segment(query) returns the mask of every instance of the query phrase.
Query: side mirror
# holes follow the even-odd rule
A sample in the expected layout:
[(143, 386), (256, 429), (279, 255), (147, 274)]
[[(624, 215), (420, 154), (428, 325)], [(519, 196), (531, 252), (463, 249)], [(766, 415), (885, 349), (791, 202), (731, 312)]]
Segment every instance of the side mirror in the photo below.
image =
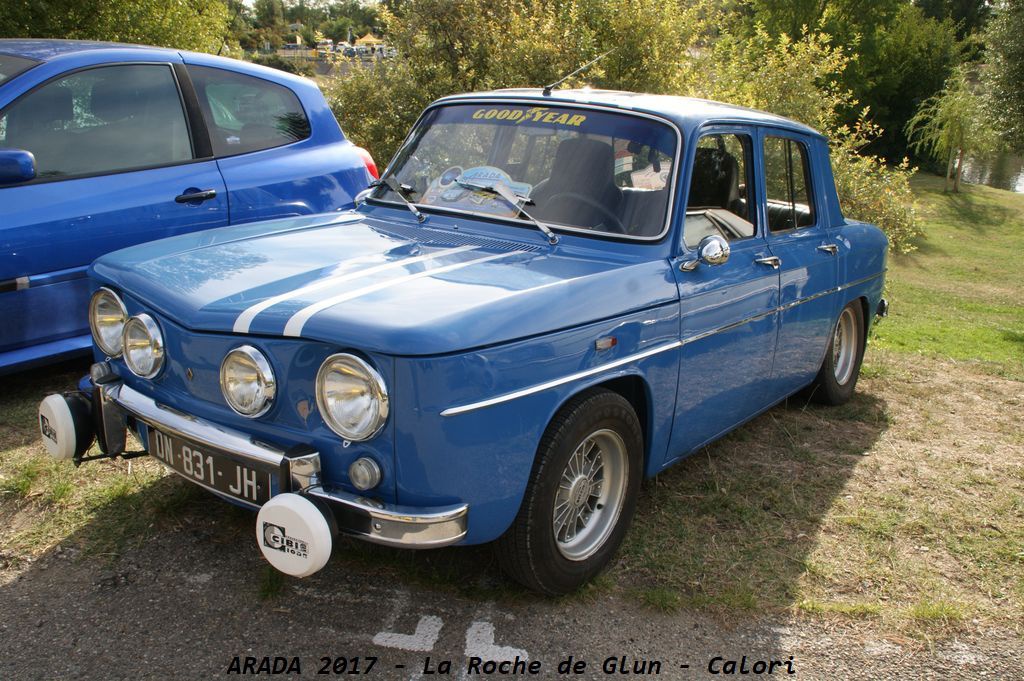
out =
[(726, 262), (729, 258), (731, 249), (727, 241), (719, 235), (708, 235), (701, 240), (697, 248), (697, 258), (680, 263), (681, 272), (690, 272), (696, 270), (701, 263), (711, 266), (720, 265)]
[(701, 240), (698, 247), (698, 257), (701, 262), (711, 266), (723, 264), (728, 261), (731, 250), (729, 244), (723, 237), (716, 235), (708, 235)]
[(35, 159), (32, 153), (27, 150), (9, 149), (0, 149), (0, 186), (14, 184), (31, 180), (36, 177)]

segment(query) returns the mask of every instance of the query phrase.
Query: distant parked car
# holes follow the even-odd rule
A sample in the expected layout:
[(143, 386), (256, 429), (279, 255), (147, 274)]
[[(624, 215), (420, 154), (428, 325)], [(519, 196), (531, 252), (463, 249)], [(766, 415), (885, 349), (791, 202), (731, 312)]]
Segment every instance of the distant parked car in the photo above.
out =
[(89, 350), (87, 264), (108, 251), (167, 236), (267, 218), (303, 215), (353, 207), (353, 196), (366, 186), (376, 171), (369, 154), (347, 141), (318, 88), (311, 81), (272, 69), (223, 58), (166, 49), (93, 42), (38, 40), (0, 40), (0, 319), (0, 374)]
[(51, 455), (80, 462), (95, 439), (106, 456), (125, 456), (128, 429), (150, 454), (188, 480), (235, 503), (257, 509), (254, 536), (269, 563), (291, 575), (308, 576), (326, 565), (338, 531), (384, 545), (415, 548), (497, 541), (498, 564), (528, 587), (550, 595), (570, 592), (597, 574), (615, 555), (641, 497), (639, 484), (803, 388), (823, 403), (842, 404), (853, 395), (871, 323), (885, 312), (886, 237), (878, 228), (842, 216), (824, 136), (803, 125), (771, 114), (702, 100), (607, 91), (522, 89), (453, 96), (437, 101), (424, 112), (383, 176), (355, 210), (333, 215), (303, 230), (281, 220), (170, 239), (104, 256), (90, 269), (95, 291), (91, 303), (97, 361), (79, 392), (51, 395), (39, 406), (40, 433)]

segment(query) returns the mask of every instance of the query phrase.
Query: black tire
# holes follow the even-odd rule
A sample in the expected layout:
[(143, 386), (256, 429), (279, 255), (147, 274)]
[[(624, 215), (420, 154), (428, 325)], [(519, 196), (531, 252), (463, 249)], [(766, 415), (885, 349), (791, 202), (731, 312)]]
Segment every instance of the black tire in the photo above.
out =
[[(810, 387), (812, 400), (826, 405), (837, 406), (846, 403), (852, 396), (858, 379), (865, 348), (866, 336), (863, 308), (859, 300), (854, 300), (847, 305), (840, 314), (830, 335), (828, 347), (821, 367), (814, 381)], [(839, 337), (847, 338), (846, 344), (852, 342), (852, 347), (843, 348)], [(848, 334), (840, 327), (845, 324), (852, 324), (852, 331)], [(854, 353), (847, 357), (843, 355), (844, 349)], [(840, 346), (837, 353), (837, 342)]]
[[(643, 438), (640, 423), (630, 403), (619, 394), (603, 389), (587, 390), (570, 400), (553, 418), (541, 440), (521, 507), (511, 526), (495, 544), (496, 557), (506, 574), (530, 589), (552, 597), (576, 591), (607, 566), (622, 542), (634, 515), (642, 476)], [(592, 481), (560, 486), (567, 476), (573, 476), (570, 459), (574, 461), (600, 462), (600, 485)], [(617, 495), (617, 512), (611, 504), (598, 503), (607, 488), (607, 502)], [(568, 521), (556, 532), (557, 518), (570, 519), (580, 513), (578, 520)], [(561, 501), (564, 512), (556, 515), (556, 501)], [(575, 479), (586, 477), (581, 468)], [(586, 512), (587, 504), (592, 504), (590, 516)], [(588, 470), (595, 471), (597, 464), (592, 463)], [(574, 547), (573, 541), (583, 542)]]

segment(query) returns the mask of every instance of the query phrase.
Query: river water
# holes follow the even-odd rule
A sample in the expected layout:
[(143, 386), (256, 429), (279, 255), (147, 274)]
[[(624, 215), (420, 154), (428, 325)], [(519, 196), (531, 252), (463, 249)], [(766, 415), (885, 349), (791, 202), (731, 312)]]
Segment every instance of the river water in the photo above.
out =
[(964, 181), (977, 184), (982, 184), (1001, 189), (1024, 193), (1024, 157), (1009, 153), (1003, 153), (986, 160), (969, 160), (965, 163), (963, 177)]

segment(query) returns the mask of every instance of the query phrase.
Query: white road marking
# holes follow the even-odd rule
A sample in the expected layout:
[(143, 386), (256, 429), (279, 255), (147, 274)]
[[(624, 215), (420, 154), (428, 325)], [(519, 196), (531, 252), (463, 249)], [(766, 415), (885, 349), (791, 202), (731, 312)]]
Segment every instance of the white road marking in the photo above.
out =
[(529, 656), (526, 650), (505, 646), (499, 646), (494, 644), (494, 626), (491, 622), (483, 621), (474, 621), (467, 630), (465, 652), (466, 657), (479, 657), (485, 660), (494, 660), (498, 661), (513, 660), (517, 656), (523, 660), (528, 660)]
[(422, 278), (433, 276), (494, 260), (522, 254), (526, 251), (511, 251), (491, 255), (462, 262), (426, 270), (409, 276), (389, 280), (334, 296), (306, 307), (295, 314), (286, 324), (283, 336), (299, 337), (307, 321), (316, 314), (335, 305), (381, 290)]
[(233, 329), (234, 333), (248, 333), (252, 322), (257, 315), (276, 304), (331, 287), (343, 282), (368, 276), (399, 267), (427, 261), (449, 255), (453, 255), (470, 250), (474, 250), (474, 246), (462, 246), (449, 249), (441, 250), (418, 256), (389, 262), (365, 269), (325, 278), (293, 290), (266, 299), (247, 308), (239, 315), (234, 324)]
[(441, 617), (427, 615), (421, 617), (413, 634), (404, 634), (382, 631), (373, 636), (373, 643), (380, 646), (416, 652), (428, 652), (432, 650), (440, 635), (443, 624)]

